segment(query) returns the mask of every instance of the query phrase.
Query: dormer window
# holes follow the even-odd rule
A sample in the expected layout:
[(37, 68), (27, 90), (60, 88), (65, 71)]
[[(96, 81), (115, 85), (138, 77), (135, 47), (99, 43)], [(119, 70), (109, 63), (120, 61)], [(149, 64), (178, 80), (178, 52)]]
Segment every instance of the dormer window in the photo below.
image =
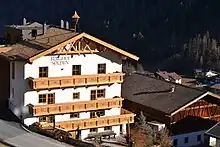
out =
[(33, 29), (31, 33), (32, 37), (36, 37), (37, 35), (37, 30), (35, 29)]

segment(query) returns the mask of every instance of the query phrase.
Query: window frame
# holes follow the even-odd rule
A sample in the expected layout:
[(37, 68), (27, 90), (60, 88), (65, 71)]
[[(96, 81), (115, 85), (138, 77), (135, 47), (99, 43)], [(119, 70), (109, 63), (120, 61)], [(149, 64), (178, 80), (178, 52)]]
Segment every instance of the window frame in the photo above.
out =
[[(50, 105), (51, 104), (55, 104), (55, 93), (48, 93), (44, 94), (39, 94), (38, 97), (38, 103), (41, 104), (46, 104)], [(41, 101), (43, 102), (40, 102), (40, 99), (46, 99)], [(40, 97), (40, 96), (45, 96), (41, 98)], [(50, 97), (51, 96), (53, 97)]]
[(90, 131), (90, 133), (97, 133), (98, 132), (98, 128), (91, 128)]
[(96, 112), (95, 111), (91, 111), (90, 114), (90, 118), (96, 118)]
[(36, 37), (37, 35), (38, 30), (36, 29), (32, 29), (31, 32), (31, 37)]
[(105, 116), (105, 110), (98, 110), (100, 111), (96, 111), (96, 116), (98, 117)]
[[(80, 99), (80, 92), (74, 92), (73, 95), (73, 100), (78, 99)], [(78, 97), (75, 97), (76, 96)]]
[[(92, 100), (96, 100), (101, 98), (105, 98), (106, 94), (106, 89), (94, 89), (96, 90), (91, 90), (90, 95), (90, 99)], [(100, 93), (100, 91), (101, 91), (101, 92)], [(100, 95), (101, 95), (101, 96), (100, 97)]]
[(184, 139), (184, 143), (187, 144), (189, 141), (189, 137), (185, 137)]
[[(39, 122), (42, 123), (53, 123), (54, 120), (55, 122), (55, 116), (53, 115), (49, 115), (51, 116), (40, 116), (39, 118)], [(41, 119), (42, 118), (45, 120), (41, 121)]]
[(81, 75), (81, 65), (72, 65), (72, 75)]
[(39, 67), (39, 78), (48, 77), (48, 66), (43, 66), (45, 67)]
[[(79, 118), (79, 113), (71, 113), (70, 116), (70, 118)], [(74, 116), (75, 115), (77, 116)]]
[(202, 141), (202, 137), (201, 134), (199, 135), (197, 135), (197, 142), (198, 142)]
[(112, 131), (112, 126), (105, 126), (104, 129), (104, 131)]
[(98, 65), (97, 69), (98, 67), (97, 72), (99, 74), (106, 74), (106, 63), (102, 63), (98, 64)]

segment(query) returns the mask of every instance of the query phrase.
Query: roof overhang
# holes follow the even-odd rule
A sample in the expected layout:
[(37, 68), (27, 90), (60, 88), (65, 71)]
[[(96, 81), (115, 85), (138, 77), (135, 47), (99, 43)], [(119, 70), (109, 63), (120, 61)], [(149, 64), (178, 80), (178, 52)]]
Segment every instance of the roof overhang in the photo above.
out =
[(205, 93), (196, 98), (183, 106), (176, 110), (171, 113), (170, 116), (172, 116), (176, 114), (182, 110), (186, 108), (194, 103), (208, 95), (214, 97), (218, 99), (220, 99), (220, 96), (216, 94), (209, 92), (205, 92)]
[(220, 124), (220, 122), (216, 123), (215, 125), (205, 132), (205, 134), (214, 138), (220, 139), (220, 136), (219, 136), (209, 133), (210, 131)]
[(29, 58), (29, 62), (31, 63), (35, 60), (41, 57), (42, 56), (48, 55), (49, 54), (55, 51), (59, 48), (63, 47), (67, 44), (71, 43), (79, 39), (84, 37), (91, 40), (104, 46), (115, 52), (132, 59), (138, 61), (139, 59), (140, 58), (136, 56), (121, 49), (101, 40), (90, 35), (86, 33), (82, 33), (80, 34), (79, 34), (70, 39), (67, 40), (46, 50), (36, 55), (33, 55), (35, 56)]

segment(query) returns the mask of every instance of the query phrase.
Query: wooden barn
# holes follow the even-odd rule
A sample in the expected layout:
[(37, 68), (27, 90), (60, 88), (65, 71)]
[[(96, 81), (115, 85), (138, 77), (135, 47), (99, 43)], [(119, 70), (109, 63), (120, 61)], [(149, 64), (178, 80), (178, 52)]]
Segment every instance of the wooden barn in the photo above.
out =
[(172, 124), (179, 121), (188, 116), (193, 116), (219, 121), (220, 119), (220, 96), (210, 92), (189, 87), (167, 81), (157, 79), (149, 76), (142, 73), (134, 73), (124, 78), (124, 82), (122, 86), (122, 97), (125, 99), (122, 106), (138, 115), (142, 111), (147, 117), (148, 121), (157, 121), (165, 124), (169, 127)]

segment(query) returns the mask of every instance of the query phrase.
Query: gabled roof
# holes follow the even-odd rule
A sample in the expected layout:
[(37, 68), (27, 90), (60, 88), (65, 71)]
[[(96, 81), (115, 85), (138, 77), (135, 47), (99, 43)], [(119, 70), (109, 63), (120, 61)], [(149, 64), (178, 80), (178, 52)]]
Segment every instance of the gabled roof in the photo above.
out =
[(55, 51), (59, 48), (64, 46), (67, 44), (82, 38), (86, 38), (100, 44), (113, 51), (122, 55), (130, 58), (135, 60), (139, 60), (139, 57), (120, 49), (112, 45), (92, 36), (88, 34), (84, 33), (80, 33), (74, 32), (74, 31), (56, 27), (49, 27), (45, 33), (36, 37), (37, 38), (30, 39), (32, 40), (21, 41), (9, 47), (12, 48), (7, 52), (1, 53), (0, 55), (7, 57), (13, 57), (14, 60), (18, 59), (22, 59), (22, 58), (29, 61), (29, 62), (33, 62), (35, 60), (40, 57), (51, 53)]
[(29, 61), (32, 62), (36, 59), (40, 57), (51, 53), (55, 51), (59, 48), (65, 46), (65, 45), (73, 42), (79, 39), (84, 37), (91, 40), (104, 46), (111, 50), (123, 55), (130, 58), (135, 60), (139, 60), (139, 57), (136, 56), (132, 54), (118, 48), (108, 43), (101, 40), (90, 35), (86, 33), (80, 33), (69, 39), (67, 39), (67, 40), (57, 44), (50, 48), (30, 58)]
[[(125, 77), (124, 81), (122, 85), (122, 97), (126, 100), (132, 101), (136, 103), (138, 103), (144, 106), (152, 108), (165, 113), (168, 115), (172, 115), (176, 114), (176, 113), (207, 95), (211, 95), (215, 97), (220, 98), (220, 96), (216, 95), (215, 94), (194, 88), (189, 87), (174, 83), (167, 81), (157, 79), (144, 74), (138, 73), (133, 73), (132, 75)], [(173, 92), (171, 92), (172, 87), (175, 87)]]
[(205, 134), (215, 138), (220, 139), (220, 122), (218, 123), (208, 130)]
[[(217, 123), (217, 121), (208, 119), (201, 118), (201, 117), (192, 116), (188, 116), (179, 121), (174, 124), (171, 125), (171, 132), (172, 136), (175, 135), (190, 133), (194, 132), (207, 130), (211, 127)], [(191, 124), (196, 124), (196, 126), (195, 126)]]

